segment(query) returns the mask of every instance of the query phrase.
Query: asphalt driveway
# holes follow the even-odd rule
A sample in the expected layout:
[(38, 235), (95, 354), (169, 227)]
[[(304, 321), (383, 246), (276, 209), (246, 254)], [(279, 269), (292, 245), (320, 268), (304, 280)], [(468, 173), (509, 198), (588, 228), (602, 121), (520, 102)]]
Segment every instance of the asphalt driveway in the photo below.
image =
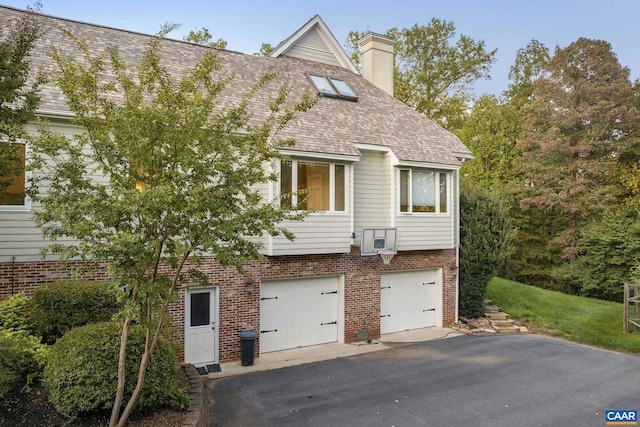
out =
[(206, 385), (213, 426), (274, 426), (293, 425), (316, 426), (537, 426), (605, 426), (604, 412), (608, 409), (640, 409), (640, 357), (598, 349), (538, 335), (468, 335), (437, 341), (431, 341), (345, 358), (209, 381)]

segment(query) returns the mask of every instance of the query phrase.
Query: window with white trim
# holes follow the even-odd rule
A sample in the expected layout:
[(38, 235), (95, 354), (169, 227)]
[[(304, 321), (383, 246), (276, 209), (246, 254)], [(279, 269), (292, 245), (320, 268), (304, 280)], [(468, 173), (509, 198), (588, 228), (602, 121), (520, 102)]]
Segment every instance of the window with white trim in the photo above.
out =
[(448, 192), (448, 174), (443, 172), (414, 169), (400, 169), (400, 192), (400, 212), (407, 213), (447, 213), (449, 201)]
[(3, 169), (9, 173), (4, 176), (0, 176), (0, 209), (17, 209), (27, 207), (28, 201), (25, 194), (26, 186), (26, 177), (27, 173), (25, 169), (26, 145), (22, 143), (17, 142), (15, 143), (6, 143), (1, 149), (6, 150), (3, 157), (6, 163)]
[(315, 162), (296, 160), (281, 161), (281, 170), (280, 193), (284, 195), (294, 192), (300, 192), (289, 197), (281, 198), (281, 204), (289, 206), (295, 206), (299, 209), (317, 211), (342, 212), (346, 211), (346, 166), (341, 164)]

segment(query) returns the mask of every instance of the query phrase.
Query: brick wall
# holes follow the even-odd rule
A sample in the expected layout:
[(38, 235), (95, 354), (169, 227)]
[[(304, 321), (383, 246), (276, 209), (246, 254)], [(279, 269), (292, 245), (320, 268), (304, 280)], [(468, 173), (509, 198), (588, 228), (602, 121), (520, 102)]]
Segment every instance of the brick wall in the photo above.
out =
[[(344, 275), (344, 342), (349, 343), (357, 340), (358, 333), (366, 327), (375, 338), (380, 336), (380, 274), (387, 271), (395, 271), (438, 268), (442, 269), (443, 303), (443, 325), (447, 326), (454, 322), (456, 307), (455, 249), (447, 250), (402, 252), (396, 255), (389, 265), (384, 265), (378, 256), (362, 257), (355, 252), (348, 254), (314, 255), (269, 257), (265, 262), (254, 262), (246, 266), (244, 275), (233, 269), (224, 269), (212, 259), (204, 259), (198, 269), (209, 277), (209, 285), (219, 287), (219, 354), (221, 362), (240, 359), (239, 331), (249, 329), (260, 330), (260, 280), (267, 280), (333, 275)], [(94, 271), (85, 271), (86, 264), (78, 262), (32, 262), (28, 263), (0, 263), (0, 299), (19, 292), (30, 294), (37, 286), (50, 281), (77, 277), (94, 280), (106, 280), (104, 265)], [(172, 321), (177, 327), (176, 335), (181, 344), (180, 348), (184, 348), (184, 288), (178, 302), (170, 307)]]

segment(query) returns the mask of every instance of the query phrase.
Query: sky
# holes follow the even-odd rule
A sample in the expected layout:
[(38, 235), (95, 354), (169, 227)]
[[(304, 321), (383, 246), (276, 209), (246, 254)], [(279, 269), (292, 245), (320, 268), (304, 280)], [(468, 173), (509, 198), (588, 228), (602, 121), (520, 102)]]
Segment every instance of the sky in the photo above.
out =
[[(340, 44), (344, 45), (349, 31), (368, 31), (384, 33), (391, 28), (408, 28), (415, 24), (427, 26), (433, 17), (454, 23), (458, 35), (463, 34), (477, 41), (484, 40), (487, 50), (498, 49), (490, 80), (475, 82), (473, 92), (477, 95), (488, 93), (499, 96), (507, 87), (509, 68), (514, 62), (518, 49), (525, 47), (531, 39), (536, 39), (552, 50), (558, 46), (564, 47), (581, 37), (604, 40), (610, 43), (621, 64), (630, 69), (632, 81), (640, 77), (640, 2), (636, 0), (385, 0), (115, 0), (41, 0), (43, 13), (54, 16), (154, 35), (167, 22), (180, 24), (180, 28), (168, 36), (180, 40), (191, 30), (207, 28), (215, 39), (222, 38), (228, 42), (228, 49), (250, 54), (258, 52), (263, 42), (275, 46), (317, 14), (321, 16)], [(34, 0), (0, 0), (0, 4), (20, 8), (32, 5)]]

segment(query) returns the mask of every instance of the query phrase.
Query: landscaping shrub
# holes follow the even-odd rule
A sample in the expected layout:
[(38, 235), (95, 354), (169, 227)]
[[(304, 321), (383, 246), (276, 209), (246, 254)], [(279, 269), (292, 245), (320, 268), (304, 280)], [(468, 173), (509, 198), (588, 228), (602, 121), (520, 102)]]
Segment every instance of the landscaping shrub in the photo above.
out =
[[(112, 408), (116, 392), (117, 380), (118, 355), (120, 347), (121, 324), (112, 322), (104, 322), (76, 328), (68, 332), (53, 345), (43, 376), (43, 383), (49, 394), (49, 399), (60, 413), (73, 417), (86, 412), (106, 410)], [(135, 407), (137, 411), (171, 402), (177, 398), (184, 398), (176, 385), (175, 377), (178, 364), (173, 347), (167, 339), (160, 339), (147, 368), (143, 389)], [(125, 403), (133, 392), (137, 379), (140, 360), (144, 350), (145, 332), (141, 326), (132, 326), (127, 347), (125, 397)]]
[(17, 390), (29, 384), (33, 378), (37, 377), (44, 363), (48, 348), (40, 343), (41, 339), (31, 335), (23, 313), (28, 300), (22, 293), (7, 299), (0, 301), (0, 400), (4, 399)]
[(29, 300), (22, 292), (9, 298), (0, 301), (0, 329), (12, 331), (25, 331), (29, 330), (29, 323), (25, 315), (25, 311)]
[(466, 185), (461, 188), (460, 201), (460, 220), (461, 224), (460, 239), (460, 266), (459, 270), (460, 278), (459, 312), (460, 316), (471, 318), (479, 317), (484, 314), (484, 296), (487, 284), (495, 274), (498, 266), (503, 262), (505, 250), (507, 246), (510, 223), (507, 211), (500, 200), (494, 195), (470, 185)]
[(109, 321), (112, 317), (121, 307), (117, 300), (116, 295), (109, 283), (81, 281), (59, 281), (45, 284), (35, 290), (29, 304), (29, 315), (36, 335), (43, 336), (43, 343), (52, 344), (72, 328), (100, 322)]
[(21, 334), (4, 330), (0, 330), (0, 400), (5, 399), (13, 393), (30, 384), (33, 379), (37, 377), (46, 358), (46, 347), (40, 343), (40, 338)]

